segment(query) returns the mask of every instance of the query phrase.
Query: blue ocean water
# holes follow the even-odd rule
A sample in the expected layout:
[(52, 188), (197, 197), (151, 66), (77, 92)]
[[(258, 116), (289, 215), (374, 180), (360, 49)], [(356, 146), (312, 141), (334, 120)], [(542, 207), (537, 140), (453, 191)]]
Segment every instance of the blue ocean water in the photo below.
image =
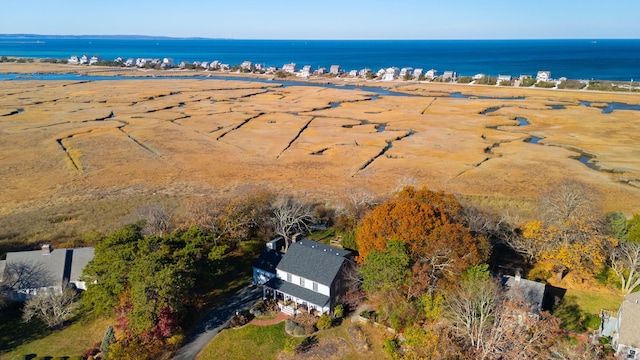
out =
[(595, 41), (589, 40), (384, 40), (235, 40), (213, 39), (118, 39), (11, 37), (0, 37), (0, 55), (42, 58), (67, 58), (73, 55), (97, 55), (105, 59), (146, 57), (151, 58), (173, 57), (175, 61), (218, 61), (234, 65), (246, 60), (267, 65), (281, 67), (284, 63), (296, 62), (298, 66), (329, 67), (336, 64), (347, 70), (369, 68), (375, 71), (392, 66), (456, 71), (461, 75), (472, 75), (482, 73), (494, 76), (505, 74), (516, 76), (523, 74), (534, 75), (541, 70), (550, 70), (553, 78), (566, 77), (572, 79), (602, 79), (628, 81), (632, 79), (640, 79), (640, 39), (632, 40), (599, 39)]

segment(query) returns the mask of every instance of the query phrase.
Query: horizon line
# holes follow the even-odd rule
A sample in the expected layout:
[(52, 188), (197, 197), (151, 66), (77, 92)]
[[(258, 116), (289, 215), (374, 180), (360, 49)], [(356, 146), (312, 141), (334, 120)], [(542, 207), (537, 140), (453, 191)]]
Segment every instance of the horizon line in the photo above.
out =
[(591, 37), (569, 38), (439, 38), (435, 39), (415, 38), (380, 38), (374, 39), (364, 38), (315, 38), (311, 39), (297, 38), (244, 38), (222, 37), (180, 36), (153, 35), (119, 34), (108, 34), (104, 35), (92, 34), (34, 34), (20, 33), (6, 34), (2, 33), (0, 37), (44, 37), (67, 38), (91, 38), (96, 39), (119, 38), (123, 39), (127, 38), (134, 39), (181, 40), (214, 40), (269, 41), (543, 41), (566, 40), (583, 40), (587, 41), (600, 40), (640, 40), (640, 38), (610, 37)]

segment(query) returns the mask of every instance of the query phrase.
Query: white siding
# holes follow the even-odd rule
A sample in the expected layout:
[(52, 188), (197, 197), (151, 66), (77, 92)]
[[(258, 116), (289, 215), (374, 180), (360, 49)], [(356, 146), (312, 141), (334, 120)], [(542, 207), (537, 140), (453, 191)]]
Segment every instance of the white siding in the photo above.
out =
[[(318, 288), (317, 292), (330, 297), (330, 287), (323, 284), (317, 283)], [(287, 273), (277, 268), (277, 277), (283, 280), (288, 282), (287, 277)], [(314, 291), (313, 286), (313, 281), (308, 279), (304, 279), (304, 288)], [(291, 274), (291, 283), (300, 286), (300, 277), (294, 274)]]

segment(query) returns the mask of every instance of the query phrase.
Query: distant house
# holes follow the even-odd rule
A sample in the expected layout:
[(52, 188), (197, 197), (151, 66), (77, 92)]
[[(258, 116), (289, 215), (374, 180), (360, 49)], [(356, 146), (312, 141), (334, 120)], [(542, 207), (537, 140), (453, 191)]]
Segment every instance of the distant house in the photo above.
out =
[(79, 64), (80, 60), (79, 57), (74, 55), (69, 58), (67, 62), (69, 63), (67, 64), (75, 64), (73, 65)]
[(429, 69), (425, 74), (425, 78), (432, 80), (437, 77), (438, 71), (434, 69)]
[(335, 75), (339, 75), (343, 72), (342, 68), (338, 65), (331, 65), (329, 72), (331, 74)]
[(66, 249), (54, 249), (49, 245), (43, 245), (41, 250), (16, 252), (8, 252), (5, 260), (0, 262), (0, 269), (3, 275), (0, 279), (2, 285), (10, 287), (10, 300), (15, 301), (23, 301), (30, 297), (39, 293), (52, 291), (61, 294), (64, 286), (71, 285), (79, 289), (86, 290), (86, 284), (80, 278), (84, 268), (94, 255), (94, 248), (90, 247)]
[(640, 292), (636, 292), (626, 296), (618, 311), (617, 323), (615, 325), (615, 331), (612, 337), (612, 347), (616, 350), (616, 354), (622, 358), (640, 360)]
[(377, 77), (382, 77), (386, 73), (386, 69), (382, 68), (378, 70), (376, 74)]
[(457, 73), (453, 71), (445, 71), (442, 76), (442, 81), (447, 82), (455, 82), (457, 79)]
[(80, 58), (79, 63), (82, 64), (87, 64), (89, 63), (89, 59), (87, 55), (84, 55)]
[(348, 265), (351, 261), (349, 251), (336, 248), (307, 239), (303, 239), (292, 243), (285, 254), (280, 257), (278, 250), (267, 247), (254, 264), (254, 282), (263, 284), (264, 297), (271, 296), (279, 301), (279, 306), (282, 311), (291, 314), (302, 311), (318, 314), (327, 313), (335, 306), (345, 291), (344, 274)]
[(129, 58), (125, 63), (125, 64), (127, 67), (131, 67), (135, 65), (136, 61), (135, 59), (131, 58)]
[(220, 67), (220, 62), (217, 60), (213, 60), (209, 65), (209, 69), (212, 70), (218, 70)]
[(266, 73), (276, 73), (277, 71), (277, 67), (273, 66), (270, 66), (266, 68)]
[(498, 77), (497, 81), (498, 83), (503, 82), (511, 82), (512, 78), (512, 76), (510, 75), (503, 75), (499, 74)]
[(309, 77), (312, 73), (313, 75), (313, 67), (310, 65), (304, 65), (302, 69), (298, 74), (297, 76), (302, 77)]
[(253, 69), (253, 63), (250, 61), (244, 61), (240, 66), (241, 69), (248, 71), (252, 71)]
[(190, 66), (191, 65), (190, 63), (186, 61), (182, 61), (178, 66), (180, 69), (184, 69)]
[(400, 70), (399, 77), (403, 78), (408, 75), (411, 75), (413, 71), (413, 68), (411, 67), (405, 67)]
[(198, 68), (202, 67), (201, 64), (203, 64), (199, 61), (194, 61), (192, 65), (193, 65), (194, 68)]
[(205, 61), (203, 62), (202, 62), (200, 66), (204, 69), (206, 70), (210, 69), (209, 68), (210, 63), (206, 61)]
[(547, 82), (551, 80), (551, 75), (550, 71), (538, 71), (536, 78), (537, 81), (540, 81)]
[(290, 63), (288, 64), (284, 64), (282, 68), (283, 71), (290, 73), (294, 73), (298, 71), (296, 64), (297, 63)]
[(92, 56), (89, 61), (89, 65), (94, 65), (100, 61), (100, 58), (97, 56)]
[(391, 67), (386, 69), (384, 74), (382, 77), (382, 81), (392, 81), (398, 78), (400, 71), (397, 67)]
[(358, 75), (358, 71), (356, 70), (352, 70), (349, 72), (349, 76), (352, 77), (357, 77)]
[(416, 68), (413, 72), (413, 78), (416, 79), (420, 78), (421, 75), (423, 75), (423, 69), (421, 68)]
[(167, 68), (173, 67), (175, 64), (174, 59), (172, 58), (164, 58), (162, 61), (162, 66), (166, 67)]
[(258, 71), (264, 71), (265, 69), (266, 68), (264, 63), (256, 63), (254, 66), (255, 70)]
[(477, 73), (479, 74), (475, 74), (472, 78), (474, 80), (479, 80), (483, 79), (486, 75), (482, 73)]
[(371, 69), (367, 68), (363, 68), (365, 69), (361, 69), (358, 74), (359, 74), (359, 76), (363, 78), (367, 78), (370, 73), (372, 72)]

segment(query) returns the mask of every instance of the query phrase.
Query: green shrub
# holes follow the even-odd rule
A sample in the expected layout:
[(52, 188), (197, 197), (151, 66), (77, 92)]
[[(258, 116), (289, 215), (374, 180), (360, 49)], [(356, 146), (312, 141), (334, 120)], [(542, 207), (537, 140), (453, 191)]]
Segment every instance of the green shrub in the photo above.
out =
[(317, 323), (316, 326), (319, 330), (322, 330), (330, 328), (332, 324), (332, 320), (330, 316), (329, 315), (325, 313), (326, 314), (322, 314)]
[(392, 359), (396, 359), (399, 357), (398, 354), (398, 347), (399, 349), (397, 342), (393, 339), (386, 339), (383, 344), (383, 349), (388, 356)]
[(294, 355), (295, 354), (300, 343), (300, 340), (296, 338), (290, 337), (289, 337), (285, 339), (284, 349), (283, 350), (286, 354), (290, 355)]
[(338, 319), (340, 319), (344, 317), (344, 306), (341, 304), (339, 304), (335, 306), (333, 310), (334, 316)]
[(596, 316), (591, 314), (587, 314), (583, 322), (583, 325), (587, 328), (593, 330), (599, 329), (599, 328), (601, 324), (601, 320), (599, 316)]
[(457, 79), (457, 83), (461, 83), (466, 84), (470, 83), (473, 79), (471, 76), (462, 76)]
[(535, 78), (527, 77), (529, 78), (525, 78), (520, 82), (520, 86), (523, 87), (529, 87), (535, 84), (536, 83), (536, 79)]
[(550, 82), (540, 81), (536, 83), (535, 86), (541, 88), (552, 88), (556, 86), (555, 82)]

